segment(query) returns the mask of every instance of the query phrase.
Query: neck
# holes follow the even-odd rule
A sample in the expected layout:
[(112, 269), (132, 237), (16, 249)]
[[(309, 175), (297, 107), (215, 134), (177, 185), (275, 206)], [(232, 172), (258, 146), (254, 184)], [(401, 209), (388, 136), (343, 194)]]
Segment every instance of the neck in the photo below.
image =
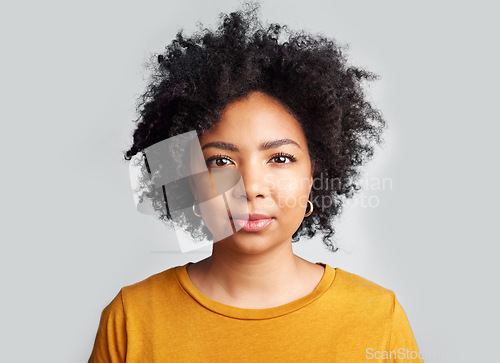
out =
[(222, 243), (214, 243), (212, 256), (199, 262), (198, 270), (193, 281), (201, 292), (215, 300), (234, 306), (266, 305), (273, 304), (277, 305), (303, 294), (304, 271), (312, 264), (295, 255), (291, 243), (284, 243), (265, 253), (253, 254), (244, 254), (235, 251)]

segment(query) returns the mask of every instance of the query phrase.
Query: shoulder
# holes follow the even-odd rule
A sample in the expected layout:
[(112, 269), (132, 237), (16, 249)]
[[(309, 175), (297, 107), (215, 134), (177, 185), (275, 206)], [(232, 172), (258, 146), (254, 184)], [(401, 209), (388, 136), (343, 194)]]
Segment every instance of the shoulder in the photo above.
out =
[(352, 292), (364, 294), (374, 294), (380, 296), (391, 296), (394, 294), (393, 291), (363, 277), (353, 273), (343, 270), (339, 268), (335, 268), (336, 273), (335, 282), (343, 288), (348, 290)]
[(358, 275), (336, 268), (335, 278), (331, 290), (333, 296), (346, 304), (347, 308), (351, 307), (360, 310), (365, 310), (371, 313), (378, 313), (384, 315), (392, 315), (397, 300), (393, 291), (367, 279)]
[(174, 296), (178, 295), (181, 288), (176, 276), (176, 270), (183, 266), (175, 266), (150, 276), (140, 281), (123, 287), (120, 291), (122, 298), (124, 307), (126, 308), (132, 305), (140, 305), (145, 306), (172, 299)]

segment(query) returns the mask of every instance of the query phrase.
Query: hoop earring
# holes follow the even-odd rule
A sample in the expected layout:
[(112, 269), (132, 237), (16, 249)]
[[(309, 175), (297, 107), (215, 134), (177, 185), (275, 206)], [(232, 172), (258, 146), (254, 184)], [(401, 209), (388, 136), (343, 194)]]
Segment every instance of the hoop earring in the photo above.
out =
[[(202, 215), (200, 214), (197, 214), (195, 208), (196, 204), (196, 200), (195, 203), (194, 203), (192, 208), (193, 210), (194, 215), (198, 217), (202, 217)], [(201, 213), (201, 211), (199, 212)]]
[(314, 209), (313, 203), (309, 200), (308, 201), (309, 206), (310, 204), (310, 208), (309, 212), (306, 213), (304, 217), (307, 217), (311, 215)]

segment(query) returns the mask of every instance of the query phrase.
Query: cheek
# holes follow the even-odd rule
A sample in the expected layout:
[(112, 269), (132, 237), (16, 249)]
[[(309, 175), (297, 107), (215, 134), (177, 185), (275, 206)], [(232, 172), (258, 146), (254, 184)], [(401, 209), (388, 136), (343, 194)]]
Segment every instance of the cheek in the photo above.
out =
[(202, 216), (203, 220), (207, 227), (213, 235), (213, 242), (219, 241), (233, 234), (233, 230), (232, 227), (223, 198), (221, 196), (213, 198), (199, 204), (199, 206)]
[(302, 222), (304, 218), (307, 202), (309, 196), (308, 191), (307, 184), (301, 185), (297, 179), (295, 179), (283, 184), (279, 191), (278, 201), (280, 213), (280, 224), (283, 228), (281, 232), (283, 235), (290, 236), (295, 232)]
[(306, 208), (309, 195), (309, 184), (310, 182), (307, 177), (297, 177), (297, 174), (284, 177), (276, 178), (275, 190), (277, 198), (277, 201), (281, 210), (287, 210), (289, 214), (293, 210), (297, 210), (301, 213), (300, 211)]

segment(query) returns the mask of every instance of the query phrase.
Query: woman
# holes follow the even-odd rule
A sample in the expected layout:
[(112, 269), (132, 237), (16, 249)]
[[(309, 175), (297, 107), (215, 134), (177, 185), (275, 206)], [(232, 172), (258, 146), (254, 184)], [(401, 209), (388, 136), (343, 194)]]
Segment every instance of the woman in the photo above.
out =
[[(147, 170), (154, 176), (153, 170), (154, 146), (195, 130), (198, 137), (190, 142), (189, 152), (178, 152), (190, 157), (189, 193), (182, 193), (178, 183), (167, 183), (171, 188), (152, 188), (148, 194), (161, 218), (183, 228), (195, 238), (206, 238), (214, 241), (212, 256), (201, 261), (171, 268), (136, 284), (124, 287), (103, 312), (90, 362), (243, 361), (312, 361), (357, 362), (368, 360), (421, 361), (409, 323), (393, 292), (360, 277), (322, 263), (311, 263), (293, 254), (292, 243), (302, 236), (313, 237), (318, 231), (324, 233), (323, 242), (334, 252), (332, 218), (339, 213), (344, 199), (354, 194), (360, 166), (373, 155), (373, 144), (380, 142), (385, 123), (380, 114), (365, 99), (359, 83), (376, 78), (373, 74), (348, 65), (341, 51), (334, 42), (323, 37), (294, 33), (276, 24), (264, 28), (257, 19), (257, 7), (250, 5), (245, 10), (223, 16), (222, 23), (216, 31), (204, 29), (189, 38), (179, 34), (158, 59), (158, 65), (139, 109), (140, 115), (132, 147), (126, 153), (126, 160), (143, 153)], [(315, 178), (334, 180), (327, 188), (313, 188)], [(165, 171), (186, 165), (180, 158)]]

